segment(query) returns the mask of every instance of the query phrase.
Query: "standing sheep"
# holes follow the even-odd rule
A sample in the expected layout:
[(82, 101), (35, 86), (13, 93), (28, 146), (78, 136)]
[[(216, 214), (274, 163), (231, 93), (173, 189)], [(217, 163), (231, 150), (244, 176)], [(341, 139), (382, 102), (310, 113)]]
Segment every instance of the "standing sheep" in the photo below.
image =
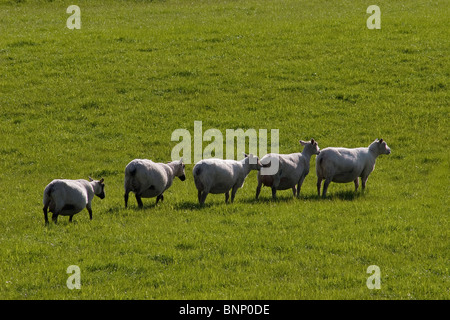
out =
[(354, 182), (355, 186), (355, 192), (357, 191), (359, 184), (358, 178), (361, 177), (362, 187), (364, 191), (369, 174), (374, 170), (376, 158), (381, 154), (390, 154), (391, 150), (383, 139), (377, 139), (367, 147), (356, 148), (352, 149), (331, 147), (323, 149), (316, 159), (317, 190), (320, 197), (321, 180), (325, 179), (322, 196), (325, 198), (328, 186), (331, 181), (339, 183), (343, 183)]
[(85, 208), (89, 211), (90, 220), (92, 220), (92, 214), (91, 203), (94, 196), (95, 195), (102, 199), (105, 197), (104, 188), (104, 179), (98, 180), (94, 180), (89, 177), (89, 181), (82, 179), (77, 180), (57, 179), (54, 180), (47, 185), (44, 191), (43, 200), (44, 207), (43, 208), (45, 222), (46, 226), (49, 222), (48, 219), (47, 210), (53, 213), (52, 218), (55, 224), (59, 215), (70, 216), (69, 222), (72, 222), (73, 215), (81, 211)]
[(156, 197), (156, 205), (160, 199), (162, 202), (164, 198), (163, 193), (166, 190), (172, 185), (174, 177), (179, 177), (180, 181), (185, 181), (185, 165), (182, 160), (169, 162), (170, 163), (156, 163), (150, 160), (144, 159), (134, 159), (125, 167), (125, 181), (124, 185), (125, 189), (125, 193), (124, 197), (125, 203), (125, 208), (127, 207), (129, 191), (132, 191), (135, 195), (139, 208), (143, 208), (143, 204), (141, 198), (147, 198)]
[(229, 192), (231, 189), (231, 202), (233, 202), (237, 190), (243, 186), (245, 179), (251, 170), (259, 170), (262, 166), (257, 156), (245, 154), (245, 158), (240, 161), (217, 159), (207, 159), (199, 161), (193, 168), (193, 175), (195, 184), (198, 190), (198, 200), (200, 204), (204, 204), (206, 198), (209, 193), (216, 194), (225, 193), (225, 201), (227, 204), (229, 197)]
[[(318, 144), (313, 138), (311, 141), (307, 142), (300, 140), (300, 144), (304, 147), (302, 153), (282, 154), (275, 154), (271, 153), (266, 155), (261, 159), (261, 163), (268, 164), (278, 160), (278, 172), (272, 175), (263, 175), (263, 172), (258, 172), (258, 185), (256, 191), (256, 199), (258, 199), (262, 185), (271, 187), (272, 191), (272, 198), (276, 200), (276, 191), (281, 190), (292, 189), (294, 196), (299, 196), (302, 184), (306, 176), (308, 175), (310, 166), (310, 159), (313, 154), (319, 155), (320, 151)], [(295, 186), (297, 183), (297, 190)]]

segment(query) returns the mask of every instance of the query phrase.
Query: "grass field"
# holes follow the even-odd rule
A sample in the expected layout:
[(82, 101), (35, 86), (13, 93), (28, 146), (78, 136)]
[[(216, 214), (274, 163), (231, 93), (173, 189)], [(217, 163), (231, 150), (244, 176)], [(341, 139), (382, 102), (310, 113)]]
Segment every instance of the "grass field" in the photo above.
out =
[[(0, 1), (0, 229), (0, 299), (449, 299), (449, 124), (449, 5), (444, 1), (338, 1), (229, 1), (77, 1), (81, 11), (81, 30), (71, 30), (66, 27), (68, 1)], [(123, 168), (135, 157), (167, 162), (175, 145), (170, 136), (175, 129), (186, 128), (193, 134), (194, 121), (202, 121), (203, 131), (215, 127), (225, 134), (226, 129), (279, 129), (279, 149), (282, 154), (300, 151), (299, 139), (316, 139), (320, 147), (337, 146), (354, 147), (367, 146), (378, 137), (386, 140), (393, 154), (379, 157), (364, 193), (353, 193), (353, 184), (331, 184), (326, 200), (316, 196), (315, 157), (311, 159), (311, 172), (305, 179), (299, 200), (291, 197), (291, 191), (279, 191), (279, 199), (272, 202), (269, 188), (263, 188), (259, 201), (255, 201), (256, 173), (251, 172), (233, 204), (224, 204), (224, 195), (209, 195), (203, 208), (198, 206), (191, 164), (186, 165), (186, 182), (176, 180), (157, 207), (154, 199), (144, 199), (144, 208), (139, 210), (132, 194), (128, 209), (123, 208)], [(89, 221), (87, 210), (75, 215), (73, 224), (65, 217), (45, 228), (42, 210), (43, 188), (54, 178), (78, 179), (90, 177), (106, 179), (106, 198), (93, 200), (93, 221)], [(366, 8), (373, 3), (381, 8), (381, 30), (368, 30)], [(69, 290), (66, 285), (69, 265), (79, 265), (81, 272), (81, 290)], [(377, 265), (381, 272), (381, 289), (370, 290), (366, 285), (368, 266)]]

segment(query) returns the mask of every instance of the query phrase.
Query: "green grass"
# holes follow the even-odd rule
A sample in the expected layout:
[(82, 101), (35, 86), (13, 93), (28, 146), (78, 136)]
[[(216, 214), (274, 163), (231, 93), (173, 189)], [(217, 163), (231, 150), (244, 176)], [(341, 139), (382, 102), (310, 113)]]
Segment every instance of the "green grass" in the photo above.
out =
[[(343, 0), (339, 5), (326, 1), (80, 1), (82, 27), (79, 31), (66, 29), (68, 1), (0, 1), (0, 195), (0, 299), (449, 299), (449, 122), (449, 32), (448, 5), (443, 1), (377, 1), (381, 11), (381, 30), (366, 29), (366, 9), (371, 3)], [(280, 130), (280, 153), (299, 152), (298, 139), (316, 139), (320, 146), (366, 147), (376, 138), (385, 138), (393, 153), (379, 158), (365, 193), (353, 193), (353, 184), (331, 184), (327, 200), (316, 197), (314, 156), (299, 199), (292, 199), (290, 191), (279, 192), (279, 199), (271, 202), (269, 188), (262, 189), (260, 201), (255, 201), (256, 173), (251, 172), (233, 204), (224, 205), (224, 195), (209, 195), (205, 207), (198, 207), (191, 165), (186, 165), (187, 181), (176, 181), (165, 194), (164, 203), (154, 206), (155, 199), (144, 199), (144, 209), (138, 210), (132, 194), (128, 210), (123, 206), (123, 174), (126, 164), (135, 157), (167, 162), (176, 142), (169, 141), (173, 130), (186, 127), (193, 134), (194, 121), (203, 121), (203, 130), (248, 128)], [(42, 195), (45, 186), (54, 178), (78, 179), (89, 176), (106, 178), (106, 199), (94, 199), (92, 222), (85, 211), (75, 216), (72, 225), (63, 216), (56, 225), (43, 226)], [(81, 290), (68, 290), (66, 268), (77, 264), (81, 270)], [(369, 265), (379, 265), (381, 272), (381, 290), (369, 290), (366, 285)]]

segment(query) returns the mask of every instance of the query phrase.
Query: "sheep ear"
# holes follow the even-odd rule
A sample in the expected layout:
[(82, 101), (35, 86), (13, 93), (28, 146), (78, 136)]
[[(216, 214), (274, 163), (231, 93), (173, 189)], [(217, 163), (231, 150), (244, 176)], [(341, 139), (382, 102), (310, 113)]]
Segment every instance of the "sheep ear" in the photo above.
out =
[(105, 182), (104, 181), (104, 178), (102, 178), (98, 181), (101, 183)]
[(379, 143), (382, 143), (383, 141), (383, 139), (381, 139), (380, 138)]
[(244, 155), (244, 157), (248, 157), (249, 155), (245, 153), (243, 153)]
[(93, 179), (89, 176), (88, 175), (89, 181), (93, 181)]
[(304, 146), (308, 143), (302, 140), (300, 140), (299, 143), (303, 146)]
[(315, 140), (313, 139), (311, 139), (311, 144), (314, 144), (315, 142)]
[(180, 163), (183, 163), (183, 158), (180, 158)]

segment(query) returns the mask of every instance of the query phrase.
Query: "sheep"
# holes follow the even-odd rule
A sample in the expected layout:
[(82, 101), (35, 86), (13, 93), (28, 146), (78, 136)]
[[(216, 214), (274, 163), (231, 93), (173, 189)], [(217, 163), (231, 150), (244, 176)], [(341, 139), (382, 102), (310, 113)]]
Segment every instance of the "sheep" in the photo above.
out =
[(370, 173), (374, 170), (376, 158), (381, 154), (390, 154), (391, 150), (383, 139), (376, 139), (366, 148), (363, 147), (351, 149), (330, 147), (323, 149), (316, 159), (317, 189), (318, 195), (320, 196), (321, 181), (325, 178), (322, 197), (325, 197), (330, 182), (345, 183), (354, 182), (356, 192), (359, 186), (359, 182), (358, 178), (361, 177), (362, 189), (365, 189), (367, 180)]
[(90, 220), (92, 220), (92, 215), (91, 202), (95, 195), (101, 199), (105, 199), (104, 184), (104, 179), (94, 180), (89, 176), (89, 181), (82, 179), (76, 180), (60, 179), (56, 179), (49, 183), (44, 189), (43, 202), (44, 206), (43, 208), (45, 223), (47, 226), (49, 222), (48, 219), (47, 210), (52, 213), (52, 219), (56, 225), (58, 215), (69, 216), (69, 222), (72, 222), (73, 215), (80, 212), (84, 208), (88, 209)]
[(272, 198), (276, 200), (276, 190), (283, 190), (292, 189), (294, 197), (299, 197), (301, 186), (306, 176), (308, 175), (310, 166), (310, 159), (313, 154), (318, 155), (320, 151), (318, 144), (313, 138), (310, 142), (306, 142), (300, 139), (299, 143), (304, 147), (302, 153), (282, 154), (278, 154), (270, 153), (264, 156), (261, 160), (261, 164), (269, 164), (275, 161), (278, 161), (278, 171), (274, 174), (266, 175), (261, 171), (257, 174), (258, 183), (256, 191), (256, 199), (258, 199), (262, 185), (271, 187), (272, 191)]
[(181, 159), (179, 160), (166, 163), (156, 163), (147, 159), (134, 159), (125, 167), (125, 184), (124, 182), (125, 193), (124, 197), (125, 203), (125, 208), (127, 208), (129, 191), (132, 191), (135, 195), (139, 208), (143, 208), (143, 204), (141, 198), (147, 198), (156, 197), (156, 204), (164, 199), (163, 193), (171, 186), (175, 177), (177, 177), (182, 181), (186, 180), (185, 173), (185, 165)]
[(257, 156), (244, 154), (245, 158), (239, 161), (218, 159), (212, 158), (199, 161), (193, 168), (193, 174), (195, 185), (198, 191), (198, 200), (201, 205), (203, 205), (207, 196), (209, 193), (216, 194), (225, 193), (225, 203), (227, 203), (230, 195), (229, 193), (231, 189), (231, 204), (234, 200), (237, 190), (243, 186), (245, 178), (247, 177), (251, 170), (259, 170), (262, 166)]

